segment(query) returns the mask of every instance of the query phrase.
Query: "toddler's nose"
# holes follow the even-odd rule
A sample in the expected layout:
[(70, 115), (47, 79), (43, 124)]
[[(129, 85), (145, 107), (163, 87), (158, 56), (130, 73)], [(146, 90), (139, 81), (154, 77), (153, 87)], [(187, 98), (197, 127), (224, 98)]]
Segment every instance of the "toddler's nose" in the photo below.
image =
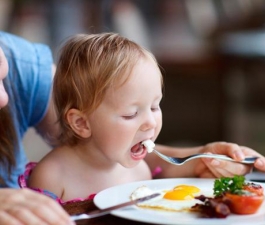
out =
[(144, 121), (141, 127), (141, 130), (145, 131), (150, 129), (154, 129), (156, 127), (157, 123), (155, 117), (152, 115), (148, 115)]

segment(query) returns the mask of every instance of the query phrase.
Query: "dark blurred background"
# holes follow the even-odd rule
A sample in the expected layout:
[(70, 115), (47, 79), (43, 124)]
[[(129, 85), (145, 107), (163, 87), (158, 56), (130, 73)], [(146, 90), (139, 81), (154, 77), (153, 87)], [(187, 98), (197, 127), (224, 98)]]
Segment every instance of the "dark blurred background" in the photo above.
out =
[[(52, 48), (55, 58), (60, 43), (68, 36), (77, 33), (118, 32), (144, 46), (154, 53), (163, 70), (165, 81), (165, 92), (162, 104), (163, 116), (163, 129), (157, 141), (159, 143), (182, 146), (190, 146), (203, 144), (216, 141), (227, 141), (249, 146), (265, 155), (265, 0), (259, 0), (0, 0), (0, 29), (14, 33), (32, 41), (46, 43)], [(24, 142), (32, 148), (32, 143)]]

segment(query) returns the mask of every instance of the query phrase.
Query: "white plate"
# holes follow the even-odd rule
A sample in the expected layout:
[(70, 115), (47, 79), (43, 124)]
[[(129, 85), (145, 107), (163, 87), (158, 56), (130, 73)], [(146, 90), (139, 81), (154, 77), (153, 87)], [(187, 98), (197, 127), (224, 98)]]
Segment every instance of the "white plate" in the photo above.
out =
[[(196, 213), (186, 212), (188, 213), (180, 212), (168, 212), (149, 209), (143, 209), (136, 206), (131, 206), (113, 211), (110, 214), (126, 219), (148, 223), (157, 224), (193, 225), (233, 225), (237, 224), (244, 225), (251, 225), (249, 224), (261, 225), (265, 225), (265, 201), (257, 213), (250, 215), (230, 215), (224, 219), (215, 219), (199, 218)], [(95, 196), (94, 201), (95, 205), (101, 209), (131, 200), (128, 198), (132, 192), (137, 188), (143, 185), (146, 185), (152, 189), (155, 190), (171, 189), (175, 186), (181, 184), (195, 185), (202, 190), (208, 191), (212, 191), (213, 187), (214, 179), (178, 178), (174, 179), (159, 179), (136, 182), (130, 183), (109, 188), (100, 192)], [(259, 183), (264, 187), (264, 184)]]

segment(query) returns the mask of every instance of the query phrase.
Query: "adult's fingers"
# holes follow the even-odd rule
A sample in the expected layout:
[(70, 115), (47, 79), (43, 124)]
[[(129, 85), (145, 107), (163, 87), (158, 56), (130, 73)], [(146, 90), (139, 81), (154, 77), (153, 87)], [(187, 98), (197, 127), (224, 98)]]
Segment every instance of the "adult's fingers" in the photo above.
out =
[(248, 173), (252, 170), (252, 165), (241, 164), (241, 163), (236, 162), (232, 162), (223, 160), (219, 160), (215, 159), (205, 160), (203, 158), (204, 162), (210, 171), (217, 177), (225, 176), (226, 177), (231, 177), (235, 175), (244, 175)]
[(265, 159), (263, 158), (259, 158), (261, 159), (257, 159), (254, 164), (255, 168), (261, 171), (265, 172)]
[(31, 211), (24, 207), (19, 206), (15, 206), (12, 208), (7, 210), (6, 212), (10, 218), (11, 217), (13, 220), (17, 220), (20, 222), (18, 223), (13, 223), (16, 224), (20, 224), (35, 225), (33, 224), (46, 225), (50, 223), (47, 223), (41, 218), (36, 215)]
[(254, 151), (254, 150), (244, 146), (241, 146), (242, 150), (246, 156), (255, 156), (260, 157), (255, 161), (254, 166), (255, 168), (261, 171), (265, 172), (265, 160), (264, 156), (259, 153), (256, 151)]
[(204, 149), (204, 152), (208, 152), (218, 154), (222, 154), (227, 155), (238, 161), (243, 160), (245, 157), (245, 155), (242, 148), (238, 145), (233, 143), (221, 142), (217, 142), (215, 143), (211, 143), (206, 145)]
[(0, 189), (0, 201), (1, 203), (0, 208), (0, 212), (6, 213), (4, 218), (7, 216), (12, 217), (14, 221), (20, 221), (21, 224), (26, 224), (28, 225), (32, 224), (59, 225), (63, 225), (74, 224), (70, 219), (69, 215), (65, 212), (59, 204), (52, 199), (46, 196), (33, 191), (28, 189), (18, 189), (20, 190), (12, 189)]
[(14, 217), (5, 211), (0, 210), (0, 224), (3, 225), (24, 225), (15, 217)]
[(30, 207), (31, 207), (31, 212), (40, 219), (50, 225), (63, 224), (73, 224), (70, 220), (69, 216), (65, 213), (60, 205), (53, 200), (48, 198), (47, 199), (45, 195), (45, 199), (40, 199), (40, 200), (39, 204), (33, 203), (32, 204)]

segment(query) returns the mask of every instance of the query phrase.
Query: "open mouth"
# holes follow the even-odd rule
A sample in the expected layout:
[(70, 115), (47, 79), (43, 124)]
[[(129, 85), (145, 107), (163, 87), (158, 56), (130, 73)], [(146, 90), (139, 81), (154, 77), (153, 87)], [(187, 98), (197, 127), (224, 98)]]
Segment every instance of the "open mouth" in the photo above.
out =
[(144, 158), (147, 152), (145, 147), (140, 143), (139, 143), (135, 145), (131, 148), (131, 153), (132, 157), (136, 159), (140, 159)]

